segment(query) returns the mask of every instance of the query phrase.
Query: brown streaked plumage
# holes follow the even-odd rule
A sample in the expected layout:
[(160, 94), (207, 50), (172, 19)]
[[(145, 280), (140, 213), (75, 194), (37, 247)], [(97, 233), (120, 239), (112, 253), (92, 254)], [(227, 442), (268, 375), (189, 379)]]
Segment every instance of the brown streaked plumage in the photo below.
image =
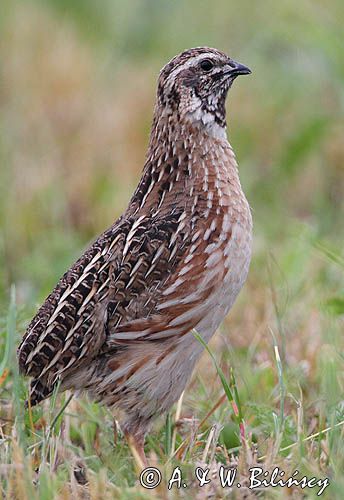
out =
[(226, 138), (225, 101), (228, 90), (236, 76), (251, 72), (216, 49), (201, 47), (185, 51), (171, 60), (160, 73), (151, 135), (142, 177), (125, 213), (108, 230), (104, 232), (63, 276), (31, 322), (18, 350), (19, 367), (22, 373), (32, 378), (30, 399), (32, 406), (50, 396), (58, 381), (61, 389), (84, 390), (96, 399), (120, 411), (120, 421), (127, 438), (142, 459), (144, 437), (154, 418), (171, 407), (183, 391), (202, 349), (191, 332), (196, 329), (207, 343), (232, 305), (246, 278), (250, 261), (252, 222), (249, 207), (241, 188), (234, 153)]

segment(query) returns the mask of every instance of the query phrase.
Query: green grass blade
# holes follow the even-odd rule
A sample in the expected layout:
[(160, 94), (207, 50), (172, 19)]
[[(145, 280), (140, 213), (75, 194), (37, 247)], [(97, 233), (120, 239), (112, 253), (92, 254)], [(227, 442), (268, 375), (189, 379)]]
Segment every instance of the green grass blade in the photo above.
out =
[(209, 354), (211, 357), (219, 377), (227, 398), (233, 410), (234, 418), (240, 429), (240, 434), (242, 439), (245, 439), (245, 432), (241, 409), (240, 401), (238, 395), (236, 384), (233, 371), (231, 369), (231, 384), (233, 388), (233, 393), (222, 370), (218, 364), (214, 355), (209, 347), (204, 340), (198, 333), (197, 331), (193, 330), (193, 334), (198, 341), (199, 341)]
[(0, 377), (2, 376), (6, 368), (8, 368), (11, 364), (12, 359), (13, 355), (15, 335), (16, 331), (16, 306), (15, 291), (15, 287), (16, 286), (12, 285), (10, 293), (10, 303), (7, 317), (7, 321), (5, 335), (5, 345), (4, 354), (2, 359), (0, 363)]

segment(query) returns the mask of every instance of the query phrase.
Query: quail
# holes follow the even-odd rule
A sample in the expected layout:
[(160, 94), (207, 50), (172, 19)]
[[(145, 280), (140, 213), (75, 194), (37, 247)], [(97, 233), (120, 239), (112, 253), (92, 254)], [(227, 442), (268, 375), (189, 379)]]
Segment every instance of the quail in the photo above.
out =
[(227, 139), (225, 102), (228, 91), (237, 76), (252, 73), (247, 67), (234, 61), (224, 53), (214, 48), (196, 47), (182, 52), (165, 65), (159, 74), (156, 101), (148, 149), (140, 181), (123, 215), (97, 239), (62, 277), (30, 323), (18, 350), (18, 360), (21, 373), (31, 378), (30, 403), (34, 405), (49, 397), (57, 385), (60, 390), (85, 391), (94, 399), (114, 409), (131, 447), (145, 463), (144, 440), (154, 419), (168, 410), (180, 396), (202, 351), (202, 347), (193, 334), (194, 329), (208, 342), (232, 306), (246, 279), (251, 256), (252, 220), (249, 206), (241, 187), (235, 155)]

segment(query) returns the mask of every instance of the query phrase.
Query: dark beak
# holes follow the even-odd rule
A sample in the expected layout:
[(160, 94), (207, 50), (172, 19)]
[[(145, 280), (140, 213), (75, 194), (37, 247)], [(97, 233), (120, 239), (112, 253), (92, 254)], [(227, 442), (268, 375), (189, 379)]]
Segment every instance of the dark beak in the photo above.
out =
[(240, 75), (244, 75), (251, 74), (251, 70), (247, 67), (243, 65), (232, 60), (228, 63), (231, 68), (227, 73), (226, 71), (227, 74), (231, 76), (236, 77)]

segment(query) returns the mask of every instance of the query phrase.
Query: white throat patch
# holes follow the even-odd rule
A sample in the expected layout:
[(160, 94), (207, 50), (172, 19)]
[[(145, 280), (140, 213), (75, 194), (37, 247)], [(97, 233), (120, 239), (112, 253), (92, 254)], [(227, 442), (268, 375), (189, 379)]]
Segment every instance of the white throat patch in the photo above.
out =
[(214, 114), (203, 110), (199, 107), (193, 111), (186, 112), (185, 118), (189, 120), (192, 124), (200, 127), (205, 129), (208, 134), (213, 137), (219, 139), (227, 139), (226, 132), (226, 127), (223, 127), (216, 122)]

